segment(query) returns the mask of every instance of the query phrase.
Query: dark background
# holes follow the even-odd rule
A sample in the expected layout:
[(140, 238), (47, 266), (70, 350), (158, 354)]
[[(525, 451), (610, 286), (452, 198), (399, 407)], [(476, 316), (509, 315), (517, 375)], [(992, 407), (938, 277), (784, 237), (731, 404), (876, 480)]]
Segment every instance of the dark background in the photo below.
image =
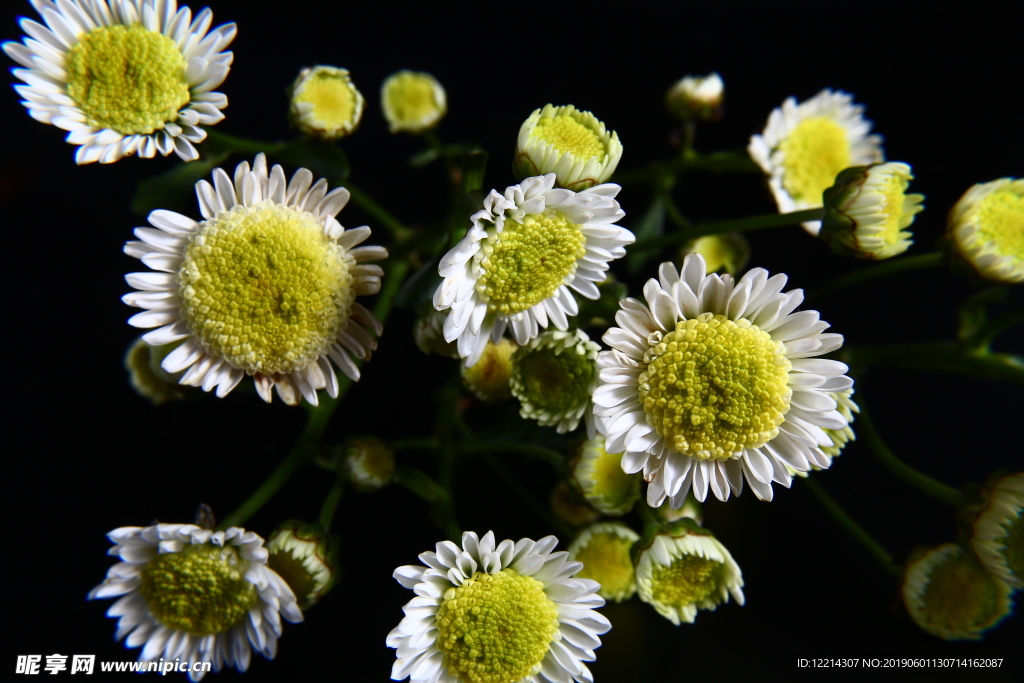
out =
[[(438, 165), (414, 172), (405, 162), (423, 143), (386, 133), (377, 90), (384, 77), (402, 67), (430, 71), (447, 87), (450, 113), (437, 132), (445, 141), (476, 140), (492, 153), (485, 187), (505, 188), (518, 126), (532, 110), (549, 102), (590, 110), (619, 133), (626, 151), (620, 170), (672, 155), (663, 91), (682, 75), (719, 71), (726, 84), (726, 116), (698, 132), (698, 149), (742, 148), (787, 95), (807, 100), (825, 86), (852, 92), (886, 140), (887, 158), (912, 163), (927, 209), (917, 218), (912, 254), (931, 251), (950, 207), (971, 184), (1022, 173), (1020, 85), (1011, 54), (1011, 15), (988, 3), (942, 12), (930, 3), (725, 3), (625, 6), (573, 4), (439, 5), (407, 10), (384, 4), (305, 2), (256, 7), (253, 3), (215, 1), (215, 20), (239, 23), (233, 70), (221, 90), (231, 98), (223, 131), (268, 141), (287, 137), (285, 89), (302, 66), (320, 63), (348, 67), (367, 101), (362, 128), (342, 144), (353, 165), (352, 179), (410, 226), (439, 220), (446, 209), (446, 183)], [(84, 597), (111, 565), (104, 533), (118, 526), (191, 521), (197, 503), (208, 503), (222, 517), (244, 500), (282, 458), (302, 428), (304, 410), (263, 404), (249, 391), (154, 408), (131, 391), (122, 368), (122, 352), (138, 333), (126, 323), (124, 274), (141, 268), (120, 249), (143, 219), (128, 210), (136, 181), (172, 167), (176, 159), (124, 159), (111, 166), (76, 167), (60, 130), (30, 120), (9, 88), (0, 109), (7, 135), (0, 163), (0, 194), (5, 216), (7, 445), (4, 491), (9, 596), (3, 668), (10, 673), (16, 654), (96, 654), (99, 661), (136, 658), (112, 639), (116, 622), (103, 616), (111, 601), (88, 603)], [(795, 665), (799, 657), (1004, 657), (1001, 670), (901, 672), (907, 678), (1013, 680), (1024, 668), (1019, 617), (1012, 618), (980, 644), (946, 643), (921, 633), (902, 611), (897, 588), (797, 484), (767, 505), (751, 495), (705, 505), (705, 522), (729, 548), (744, 571), (747, 604), (700, 613), (695, 624), (675, 627), (637, 600), (603, 610), (614, 624), (592, 668), (598, 681), (770, 678), (807, 674)], [(256, 656), (246, 679), (320, 676), (362, 681), (386, 681), (395, 655), (383, 642), (411, 595), (389, 577), (444, 536), (430, 523), (424, 503), (393, 487), (374, 496), (347, 495), (334, 523), (343, 540), (343, 580), (301, 625), (287, 625), (273, 665)], [(889, 445), (908, 462), (951, 485), (983, 480), (993, 469), (1021, 469), (1021, 392), (1010, 385), (945, 375), (878, 370), (858, 385)], [(449, 360), (422, 356), (411, 341), (412, 314), (398, 310), (389, 322), (379, 350), (335, 416), (326, 440), (334, 444), (354, 433), (405, 436), (430, 433), (434, 393), (450, 372)], [(955, 308), (973, 291), (968, 284), (937, 271), (898, 277), (821, 303), (822, 316), (852, 344), (949, 339), (956, 333)], [(914, 547), (954, 540), (953, 511), (896, 481), (856, 442), (817, 480), (901, 562)], [(462, 526), (510, 539), (550, 532), (479, 464), (461, 467), (455, 484)], [(839, 259), (795, 227), (752, 234), (753, 265), (790, 274), (791, 286), (809, 289), (859, 264)], [(692, 176), (681, 180), (674, 196), (692, 219), (723, 219), (776, 210), (758, 176)], [(308, 468), (245, 526), (265, 536), (286, 517), (315, 518), (331, 482), (324, 472)], [(619, 196), (630, 226), (650, 200), (646, 188), (632, 185)], [(544, 497), (554, 482), (547, 469), (509, 462)], [(348, 227), (374, 222), (354, 205), (338, 217)], [(468, 418), (484, 427), (501, 412), (472, 406)], [(10, 3), (0, 36), (21, 40)], [(433, 471), (427, 456), (411, 454), (403, 461)], [(167, 207), (197, 216), (195, 205)], [(370, 243), (388, 240), (380, 229)]]

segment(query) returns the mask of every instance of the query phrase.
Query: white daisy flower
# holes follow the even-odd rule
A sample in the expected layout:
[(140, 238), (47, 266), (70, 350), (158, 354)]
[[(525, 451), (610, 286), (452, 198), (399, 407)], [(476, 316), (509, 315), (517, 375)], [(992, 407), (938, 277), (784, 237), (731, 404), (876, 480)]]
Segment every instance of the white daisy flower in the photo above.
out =
[(611, 177), (622, 157), (623, 149), (616, 132), (607, 130), (605, 124), (589, 112), (576, 109), (573, 105), (557, 106), (549, 104), (532, 113), (522, 125), (518, 134), (515, 167), (517, 177), (524, 178), (552, 173), (557, 176), (557, 186), (575, 191), (583, 190), (605, 182)]
[(439, 81), (429, 73), (405, 70), (389, 75), (382, 85), (381, 92), (381, 102), (384, 115), (388, 123), (390, 132), (420, 133), (434, 128), (447, 113), (446, 93)]
[(622, 468), (629, 473), (644, 470), (650, 507), (658, 507), (668, 497), (673, 508), (682, 506), (690, 489), (702, 503), (710, 489), (722, 501), (742, 491), (744, 478), (761, 500), (772, 500), (772, 481), (788, 487), (792, 481), (787, 465), (798, 471), (828, 467), (831, 461), (820, 448), (834, 444), (822, 429), (842, 430), (848, 425), (829, 392), (845, 391), (853, 385), (842, 362), (813, 358), (841, 347), (842, 335), (822, 333), (830, 326), (814, 311), (793, 312), (803, 300), (803, 290), (782, 291), (788, 277), (755, 267), (736, 282), (730, 275), (705, 275), (705, 262), (699, 254), (690, 254), (678, 272), (671, 263), (662, 263), (658, 280), (650, 279), (643, 289), (647, 305), (631, 298), (622, 300), (615, 321), (621, 326), (609, 329), (602, 339), (613, 349), (598, 356), (602, 384), (594, 393), (595, 412), (606, 431), (608, 452), (623, 451)]
[(535, 420), (542, 426), (555, 426), (558, 433), (570, 432), (576, 429), (581, 419), (585, 419), (589, 437), (593, 439), (595, 432), (591, 396), (598, 383), (596, 360), (600, 347), (581, 330), (577, 329), (570, 332), (555, 330), (544, 332), (512, 354), (509, 384), (512, 393), (520, 402), (520, 417)]
[(235, 24), (224, 24), (210, 31), (212, 12), (205, 8), (193, 19), (189, 7), (178, 9), (176, 0), (30, 0), (46, 25), (24, 18), (20, 25), (28, 35), (21, 44), (11, 41), (2, 44), (5, 53), (25, 68), (12, 70), (25, 84), (15, 86), (32, 118), (68, 131), (66, 141), (79, 146), (75, 158), (77, 163), (110, 163), (134, 154), (147, 158), (176, 152), (185, 162), (199, 158), (193, 143), (204, 141), (207, 134), (201, 126), (221, 122), (228, 98), (213, 90), (225, 80), (234, 56), (224, 51), (236, 34)]
[(611, 521), (590, 525), (583, 530), (570, 545), (568, 551), (571, 559), (581, 562), (583, 566), (577, 575), (581, 578), (592, 579), (600, 584), (599, 595), (607, 600), (623, 603), (635, 594), (636, 590), (635, 570), (630, 551), (641, 536), (621, 522)]
[(744, 584), (740, 568), (724, 545), (709, 531), (698, 526), (692, 520), (683, 519), (641, 539), (636, 561), (636, 579), (638, 596), (642, 601), (652, 605), (657, 612), (677, 625), (694, 622), (699, 609), (715, 610), (718, 605), (729, 601), (730, 596), (743, 606), (745, 599), (742, 589)]
[[(109, 569), (106, 579), (89, 593), (89, 600), (119, 597), (106, 615), (119, 618), (116, 640), (126, 637), (127, 648), (142, 647), (139, 662), (181, 659), (190, 663), (210, 661), (215, 672), (226, 666), (247, 671), (253, 648), (269, 659), (274, 659), (282, 629), (281, 617), (293, 623), (304, 620), (292, 591), (284, 580), (267, 566), (268, 552), (258, 534), (236, 527), (214, 532), (191, 524), (159, 524), (147, 527), (121, 527), (107, 534), (114, 545), (107, 553), (122, 560)], [(190, 680), (199, 681), (206, 673), (200, 671), (189, 673)]]
[(597, 283), (603, 281), (610, 261), (625, 256), (625, 246), (635, 241), (632, 232), (613, 224), (625, 215), (614, 198), (621, 188), (614, 184), (599, 185), (578, 193), (554, 188), (555, 174), (524, 179), (523, 183), (507, 188), (503, 196), (494, 190), (484, 199), (483, 209), (471, 217), (472, 225), (460, 243), (446, 254), (439, 264), (439, 274), (445, 279), (433, 295), (436, 310), (451, 309), (444, 326), (444, 337), (449, 342), (457, 340), (459, 354), (473, 366), (490, 340), (496, 343), (508, 327), (519, 346), (523, 346), (551, 322), (561, 331), (568, 327), (567, 317), (579, 313), (572, 290), (589, 299), (600, 298)]
[(579, 454), (570, 465), (570, 469), (572, 480), (589, 505), (603, 514), (611, 516), (621, 516), (629, 512), (641, 497), (641, 478), (624, 472), (621, 466), (622, 453), (609, 453), (605, 448), (605, 440), (602, 435), (596, 434), (581, 445)]
[(270, 536), (266, 546), (269, 553), (268, 566), (283, 578), (296, 595), (300, 609), (307, 609), (315, 604), (329, 592), (340, 577), (339, 538), (327, 533), (319, 523), (307, 523), (293, 519), (282, 523)]
[(462, 548), (447, 540), (436, 545), (436, 552), (424, 552), (418, 557), (426, 566), (402, 566), (394, 571), (394, 579), (417, 594), (403, 609), (405, 616), (387, 638), (387, 646), (398, 649), (391, 679), (436, 683), (461, 683), (465, 681), (486, 681), (490, 683), (570, 683), (594, 680), (584, 662), (595, 660), (594, 650), (601, 645), (598, 636), (612, 627), (606, 618), (594, 610), (606, 602), (596, 594), (600, 585), (589, 579), (573, 578), (583, 565), (568, 559), (567, 552), (552, 552), (558, 541), (553, 535), (536, 542), (525, 538), (515, 542), (507, 539), (496, 545), (493, 531), (480, 538), (472, 531), (462, 536)]
[(952, 247), (953, 254), (969, 268), (984, 278), (1007, 283), (1024, 283), (1024, 179), (1003, 178), (991, 182), (976, 184), (963, 195), (951, 211), (948, 220), (947, 239)]
[(165, 358), (161, 366), (169, 373), (187, 369), (180, 382), (225, 396), (247, 375), (253, 376), (259, 395), (269, 403), (274, 387), (285, 402), (296, 406), (303, 396), (312, 406), (318, 403), (316, 390), (326, 388), (332, 398), (338, 394), (338, 381), (328, 357), (354, 382), (361, 375), (349, 355), (368, 360), (382, 328), (375, 316), (354, 298), (379, 292), (382, 269), (364, 262), (387, 258), (387, 249), (377, 246), (355, 247), (371, 235), (368, 226), (347, 230), (334, 218), (349, 200), (349, 192), (341, 187), (328, 192), (325, 179), (313, 183), (312, 172), (300, 168), (288, 182), (280, 165), (268, 170), (265, 155), (259, 154), (251, 169), (247, 161), (237, 165), (233, 181), (221, 168), (213, 171), (213, 184), (203, 180), (196, 184), (202, 222), (165, 210), (155, 210), (147, 217), (151, 226), (134, 230), (139, 240), (126, 243), (125, 252), (156, 271), (126, 275), (127, 283), (138, 290), (122, 297), (126, 304), (148, 310), (132, 317), (128, 323), (141, 328), (159, 328), (142, 336), (152, 346), (186, 340)]
[(987, 571), (969, 551), (954, 543), (948, 543), (928, 550), (909, 561), (905, 569), (902, 591), (905, 607), (916, 624), (929, 634), (949, 641), (968, 640), (981, 640), (984, 632), (994, 627), (1013, 611), (1012, 589), (1005, 581)]
[(714, 72), (705, 76), (697, 76), (687, 75), (672, 85), (666, 95), (666, 106), (669, 112), (681, 120), (713, 121), (721, 116), (724, 93), (724, 83), (719, 74)]
[(291, 89), (291, 103), (290, 114), (293, 124), (302, 133), (325, 140), (335, 140), (355, 132), (360, 123), (364, 107), (364, 97), (353, 85), (348, 69), (330, 66), (318, 65), (302, 69)]
[[(748, 148), (749, 155), (768, 175), (769, 186), (782, 213), (823, 206), (822, 197), (824, 190), (832, 186), (838, 174), (849, 167), (884, 161), (881, 136), (868, 134), (872, 123), (862, 117), (863, 106), (853, 104), (852, 96), (844, 92), (825, 89), (812, 98), (799, 104), (791, 97), (771, 113), (763, 133), (752, 136)], [(818, 235), (821, 221), (807, 221), (802, 226), (813, 235)]]
[(1015, 589), (1024, 588), (1024, 473), (1019, 472), (1000, 477), (986, 488), (984, 506), (973, 523), (970, 544), (978, 558), (989, 572), (999, 577)]

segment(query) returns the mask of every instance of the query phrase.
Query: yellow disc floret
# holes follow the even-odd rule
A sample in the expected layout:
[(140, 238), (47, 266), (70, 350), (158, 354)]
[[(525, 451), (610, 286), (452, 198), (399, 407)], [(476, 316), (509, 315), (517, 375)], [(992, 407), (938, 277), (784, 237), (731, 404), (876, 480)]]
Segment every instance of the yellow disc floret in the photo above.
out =
[(159, 554), (142, 569), (139, 591), (146, 600), (151, 613), (162, 625), (196, 636), (205, 636), (223, 633), (244, 619), (259, 599), (256, 586), (244, 578), (248, 565), (247, 561), (239, 557), (234, 547), (223, 547), (212, 545), (187, 545), (181, 552)]
[(598, 594), (608, 599), (624, 600), (631, 596), (636, 590), (634, 565), (630, 557), (630, 550), (634, 543), (634, 539), (621, 536), (613, 532), (594, 533), (583, 547), (574, 552), (573, 558), (584, 565), (575, 577), (595, 580), (602, 585)]
[(798, 202), (805, 202), (814, 206), (821, 205), (824, 190), (832, 186), (838, 173), (851, 165), (851, 149), (846, 130), (841, 124), (827, 117), (809, 117), (797, 125), (779, 145), (784, 156), (783, 163), (784, 170), (783, 185), (787, 193)]
[(112, 25), (96, 28), (82, 35), (66, 54), (67, 92), (84, 114), (89, 125), (99, 128), (108, 128), (124, 135), (151, 134), (177, 119), (180, 110), (190, 102), (189, 84), (185, 77), (187, 63), (172, 38), (141, 26)]
[(476, 285), (477, 291), (487, 304), (490, 311), (510, 315), (522, 312), (548, 298), (575, 272), (577, 260), (585, 254), (585, 239), (579, 226), (568, 221), (562, 213), (552, 211), (541, 215), (526, 215), (521, 224), (510, 218), (505, 220), (502, 233), (491, 231), (475, 257), (482, 272)]
[(770, 335), (745, 319), (734, 321), (719, 315), (704, 313), (692, 319), (681, 321), (645, 354), (646, 370), (639, 376), (639, 392), (648, 421), (674, 451), (701, 459), (725, 460), (735, 457), (745, 449), (759, 447), (775, 437), (788, 409), (792, 392), (787, 383), (791, 364), (785, 356), (783, 343), (773, 341)]
[(965, 634), (983, 630), (993, 625), (1006, 614), (1006, 603), (1005, 590), (1000, 580), (987, 572), (982, 566), (966, 553), (959, 553), (933, 568), (929, 577), (929, 583), (922, 596), (923, 606), (919, 616), (925, 625), (929, 625), (936, 631), (958, 632)]
[(991, 193), (982, 198), (975, 209), (975, 223), (977, 231), (973, 238), (977, 243), (985, 245), (981, 253), (991, 253), (1010, 257), (1014, 262), (1017, 269), (1024, 268), (1024, 194), (1012, 186)]
[(436, 615), (437, 638), (436, 646), (443, 655), (444, 666), (449, 674), (467, 683), (514, 683), (529, 675), (538, 673), (542, 662), (559, 627), (557, 607), (544, 593), (542, 583), (534, 578), (521, 575), (510, 567), (493, 574), (476, 572), (460, 586), (447, 589)]
[(351, 259), (336, 242), (327, 236), (322, 225), (312, 214), (269, 202), (252, 206), (237, 206), (205, 222), (188, 247), (179, 272), (182, 316), (204, 348), (250, 374), (271, 375), (299, 370), (325, 353), (348, 318), (354, 298), (350, 271)]
[(524, 404), (529, 405), (536, 411), (559, 413), (572, 410), (589, 401), (592, 383), (597, 372), (595, 362), (584, 354), (576, 353), (574, 349), (565, 350), (548, 346), (519, 349), (512, 357), (513, 392)]
[(385, 81), (382, 94), (382, 105), (392, 131), (418, 132), (433, 126), (446, 112), (446, 104), (444, 92), (439, 83), (431, 75), (407, 70), (393, 75)]
[(550, 144), (560, 153), (569, 152), (575, 157), (583, 159), (591, 157), (603, 158), (608, 152), (600, 134), (577, 120), (577, 118), (569, 114), (559, 114), (552, 117), (541, 117), (530, 135)]
[(651, 572), (652, 595), (654, 602), (677, 608), (704, 602), (708, 597), (716, 594), (724, 578), (725, 563), (694, 555), (683, 555), (674, 559), (669, 566), (655, 564)]
[(319, 130), (335, 137), (351, 132), (358, 123), (361, 115), (361, 97), (352, 84), (347, 70), (333, 67), (316, 67), (302, 77), (293, 94), (293, 105), (304, 103), (309, 107), (308, 122)]

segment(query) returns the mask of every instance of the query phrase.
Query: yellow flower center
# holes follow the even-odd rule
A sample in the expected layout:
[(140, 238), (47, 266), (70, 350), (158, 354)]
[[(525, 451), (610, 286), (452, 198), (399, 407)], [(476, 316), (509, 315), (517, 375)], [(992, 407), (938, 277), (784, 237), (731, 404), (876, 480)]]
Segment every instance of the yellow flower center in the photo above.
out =
[(253, 206), (238, 205), (207, 220), (188, 246), (179, 273), (182, 317), (206, 350), (250, 374), (271, 375), (299, 370), (325, 353), (347, 322), (354, 296), (347, 258), (340, 246), (326, 236), (322, 225), (312, 214), (269, 202)]
[(513, 392), (524, 405), (531, 405), (534, 409), (555, 415), (573, 411), (589, 402), (592, 382), (596, 374), (596, 363), (584, 354), (577, 353), (574, 348), (562, 349), (560, 353), (556, 353), (556, 348), (541, 345), (534, 348), (519, 349), (512, 357)]
[(976, 218), (977, 232), (975, 238), (983, 246), (983, 253), (993, 253), (1009, 257), (1015, 261), (1017, 268), (1024, 268), (1024, 195), (1010, 188), (1005, 188), (988, 194), (980, 200), (976, 209)]
[(651, 573), (652, 597), (655, 602), (678, 608), (703, 602), (717, 591), (724, 578), (725, 563), (693, 555), (683, 555), (674, 559), (668, 567), (656, 563)]
[(851, 150), (846, 130), (843, 126), (829, 117), (808, 117), (797, 125), (779, 145), (784, 157), (783, 162), (784, 174), (782, 181), (785, 190), (796, 202), (814, 206), (821, 206), (823, 191), (832, 186), (838, 174), (851, 165)]
[(599, 134), (570, 115), (566, 114), (560, 114), (553, 117), (541, 117), (532, 132), (530, 137), (535, 137), (553, 146), (560, 155), (565, 152), (569, 152), (574, 156), (581, 159), (592, 157), (603, 159), (607, 152), (606, 148)]
[(124, 135), (150, 134), (178, 118), (178, 112), (190, 102), (190, 88), (185, 76), (187, 63), (174, 41), (169, 37), (141, 26), (113, 25), (94, 29), (82, 35), (66, 54), (67, 92), (84, 114), (89, 125), (98, 128), (108, 128)]
[(986, 629), (1006, 615), (1007, 604), (1003, 593), (1000, 589), (1001, 581), (990, 574), (967, 553), (959, 553), (934, 567), (929, 576), (929, 583), (923, 594), (921, 616), (922, 620), (942, 630), (958, 633), (971, 633)]
[(225, 632), (243, 620), (258, 601), (257, 587), (244, 578), (249, 563), (239, 557), (234, 547), (221, 547), (213, 545), (191, 545), (179, 552), (160, 554), (142, 569), (139, 590), (154, 617), (165, 626), (196, 636), (214, 635)]
[(383, 94), (386, 104), (385, 110), (394, 128), (402, 130), (419, 130), (421, 126), (430, 125), (441, 113), (442, 108), (437, 98), (437, 93), (433, 80), (426, 76), (412, 72), (402, 72), (388, 79)]
[(909, 176), (903, 173), (893, 172), (886, 175), (878, 190), (883, 198), (882, 212), (884, 216), (884, 221), (880, 235), (886, 245), (892, 245), (901, 239), (901, 230), (909, 225), (917, 211), (912, 211), (915, 205), (906, 195), (906, 190), (909, 184)]
[(316, 68), (299, 85), (293, 95), (293, 103), (307, 103), (311, 110), (308, 115), (315, 121), (315, 125), (329, 131), (349, 132), (356, 124), (355, 117), (358, 104), (358, 96), (349, 79), (347, 70)]
[[(640, 479), (639, 474), (626, 474), (621, 467), (621, 453), (611, 454), (606, 451), (603, 446), (587, 445), (583, 455), (583, 460), (576, 470), (576, 477), (591, 503), (606, 508), (606, 511), (619, 509), (623, 505), (631, 506), (639, 495)], [(596, 504), (595, 499), (601, 502)]]
[(526, 310), (549, 297), (575, 272), (577, 260), (585, 254), (585, 238), (579, 226), (568, 221), (562, 213), (551, 212), (540, 215), (526, 215), (521, 224), (512, 219), (506, 219), (501, 233), (490, 231), (475, 258), (482, 271), (476, 285), (477, 292), (488, 305), (489, 311), (507, 315), (512, 315)]
[(447, 589), (436, 615), (437, 638), (436, 646), (443, 655), (443, 665), (449, 674), (466, 683), (516, 683), (528, 675), (537, 673), (559, 628), (557, 606), (544, 592), (542, 583), (534, 578), (520, 575), (515, 570), (507, 568), (494, 574), (476, 572), (460, 586)]
[(611, 532), (593, 534), (585, 546), (575, 552), (574, 558), (585, 566), (575, 575), (579, 578), (591, 579), (601, 584), (600, 596), (611, 599), (627, 599), (635, 590), (635, 569), (630, 557), (630, 550), (634, 541)]
[(646, 370), (639, 376), (639, 392), (648, 421), (674, 451), (701, 459), (727, 460), (749, 448), (757, 448), (775, 437), (789, 407), (792, 392), (787, 383), (791, 364), (784, 354), (784, 344), (772, 340), (770, 335), (745, 319), (732, 321), (721, 315), (703, 313), (692, 319), (681, 321), (645, 354)]

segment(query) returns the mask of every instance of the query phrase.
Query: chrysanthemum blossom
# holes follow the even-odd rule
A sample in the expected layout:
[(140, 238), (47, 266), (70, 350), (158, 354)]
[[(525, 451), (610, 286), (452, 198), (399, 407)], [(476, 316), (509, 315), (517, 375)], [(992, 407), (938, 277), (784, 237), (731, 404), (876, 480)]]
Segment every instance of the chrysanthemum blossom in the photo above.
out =
[(383, 83), (381, 91), (381, 100), (383, 112), (391, 132), (421, 133), (436, 126), (447, 112), (446, 92), (434, 76), (429, 73), (403, 70), (389, 76)]
[(609, 453), (605, 448), (605, 438), (600, 434), (595, 434), (592, 438), (588, 438), (581, 446), (579, 455), (570, 466), (572, 480), (592, 508), (606, 515), (621, 516), (630, 511), (641, 496), (641, 479), (639, 475), (625, 473), (621, 466), (622, 453)]
[(494, 404), (513, 398), (510, 380), (513, 370), (512, 357), (520, 347), (512, 340), (504, 338), (495, 343), (488, 342), (478, 362), (471, 366), (461, 363), (461, 374), (464, 386), (480, 400), (488, 404)]
[(852, 387), (843, 362), (814, 358), (841, 347), (842, 335), (823, 333), (829, 326), (816, 311), (794, 312), (803, 300), (803, 290), (782, 291), (788, 277), (781, 274), (770, 277), (763, 268), (750, 269), (738, 282), (728, 275), (706, 275), (704, 259), (698, 254), (690, 254), (679, 271), (670, 263), (662, 263), (658, 280), (650, 279), (644, 287), (646, 305), (632, 298), (622, 300), (615, 320), (620, 327), (610, 328), (602, 339), (613, 348), (598, 355), (601, 385), (594, 393), (595, 412), (606, 431), (606, 450), (623, 451), (622, 466), (627, 473), (643, 470), (648, 486), (648, 505), (658, 508), (667, 496), (673, 508), (682, 506), (690, 490), (702, 502), (710, 490), (721, 501), (741, 492), (745, 480), (761, 500), (772, 500), (772, 481), (788, 487), (792, 480), (786, 466), (799, 471), (829, 467), (830, 461), (820, 448), (834, 445), (823, 429), (844, 429), (848, 424), (829, 394)]
[(728, 602), (730, 595), (740, 605), (744, 605), (743, 582), (741, 570), (727, 549), (709, 531), (698, 526), (692, 520), (683, 519), (641, 539), (636, 558), (636, 578), (638, 595), (642, 601), (652, 605), (657, 612), (677, 625), (694, 622), (698, 609), (713, 610), (720, 604)]
[(928, 550), (912, 559), (906, 566), (902, 591), (904, 603), (910, 616), (920, 628), (931, 635), (950, 641), (969, 640), (980, 640), (985, 632), (995, 626), (1013, 611), (1012, 589), (1005, 581), (987, 571), (969, 551), (954, 543), (948, 543)]
[(579, 191), (604, 183), (611, 177), (621, 159), (623, 149), (616, 132), (607, 130), (604, 124), (589, 112), (578, 110), (572, 105), (556, 106), (548, 104), (541, 109), (535, 110), (522, 125), (518, 134), (515, 167), (518, 178), (524, 178), (552, 173), (556, 174), (558, 187)]
[(122, 297), (126, 304), (148, 310), (132, 317), (128, 323), (141, 328), (157, 328), (142, 337), (153, 346), (184, 340), (161, 364), (168, 373), (187, 370), (180, 382), (225, 396), (247, 375), (253, 376), (259, 395), (269, 403), (274, 387), (285, 402), (296, 406), (302, 398), (317, 406), (317, 390), (325, 388), (331, 397), (338, 395), (338, 382), (329, 358), (354, 382), (361, 376), (350, 355), (368, 360), (383, 327), (374, 315), (355, 300), (357, 296), (378, 293), (382, 268), (365, 262), (387, 258), (386, 249), (376, 246), (356, 247), (371, 234), (367, 226), (346, 230), (335, 217), (348, 201), (350, 192), (340, 187), (329, 192), (325, 179), (314, 183), (311, 172), (301, 168), (288, 182), (280, 165), (269, 170), (264, 155), (259, 154), (251, 168), (247, 161), (237, 165), (233, 181), (221, 168), (214, 171), (212, 184), (204, 180), (196, 184), (202, 221), (164, 210), (153, 211), (147, 218), (151, 226), (134, 230), (139, 240), (126, 243), (125, 251), (154, 270), (126, 275), (127, 283), (138, 290)]
[(27, 18), (20, 21), (27, 36), (22, 43), (4, 42), (3, 51), (24, 67), (12, 71), (25, 84), (15, 86), (32, 118), (68, 131), (66, 141), (77, 146), (76, 163), (110, 163), (134, 154), (147, 158), (174, 152), (186, 162), (199, 158), (194, 145), (207, 138), (203, 127), (222, 121), (228, 98), (213, 90), (225, 80), (234, 56), (224, 51), (236, 34), (235, 24), (224, 24), (210, 31), (212, 12), (205, 8), (193, 18), (189, 7), (178, 9), (176, 0), (31, 0), (46, 26)]
[(332, 66), (319, 65), (302, 69), (291, 89), (291, 117), (296, 128), (305, 134), (326, 140), (334, 140), (352, 134), (360, 124), (365, 101), (361, 93), (355, 88), (347, 69)]
[[(108, 572), (106, 579), (89, 593), (89, 600), (119, 597), (106, 615), (119, 618), (116, 640), (126, 637), (127, 648), (143, 647), (138, 661), (155, 661), (212, 662), (213, 672), (229, 666), (245, 672), (249, 667), (252, 649), (273, 660), (282, 631), (282, 617), (293, 624), (304, 619), (289, 585), (267, 565), (268, 552), (258, 534), (236, 527), (214, 532), (191, 524), (158, 524), (147, 527), (121, 527), (107, 534), (114, 545), (107, 554), (121, 558)], [(205, 672), (193, 671), (188, 674), (193, 682), (202, 679)]]
[(558, 541), (553, 535), (537, 541), (526, 539), (496, 543), (492, 531), (479, 538), (475, 532), (465, 532), (461, 547), (449, 541), (438, 543), (435, 551), (418, 555), (425, 566), (414, 565), (397, 568), (393, 577), (417, 596), (403, 607), (405, 618), (387, 637), (387, 645), (397, 651), (391, 679), (436, 683), (580, 683), (594, 680), (585, 662), (595, 660), (594, 650), (601, 645), (598, 636), (611, 628), (609, 621), (593, 609), (604, 606), (595, 581), (573, 577), (583, 565), (568, 559), (567, 552), (552, 552)]
[(1015, 589), (1024, 588), (1024, 473), (1019, 472), (1000, 477), (986, 487), (984, 506), (974, 521), (970, 544), (978, 558), (989, 572), (999, 577)]
[(516, 351), (511, 358), (511, 374), (509, 382), (512, 394), (520, 401), (520, 415), (525, 419), (533, 419), (543, 426), (555, 426), (558, 433), (570, 432), (576, 429), (581, 419), (585, 419), (589, 438), (593, 438), (595, 433), (591, 396), (598, 383), (596, 360), (600, 347), (580, 329), (570, 331), (551, 330), (541, 334)]
[(621, 188), (614, 184), (599, 185), (578, 193), (554, 187), (555, 174), (525, 179), (521, 184), (508, 187), (503, 195), (492, 190), (484, 201), (483, 208), (471, 217), (472, 224), (464, 238), (440, 260), (439, 273), (444, 279), (432, 299), (437, 310), (451, 309), (444, 326), (444, 337), (449, 342), (457, 340), (458, 351), (468, 365), (476, 364), (488, 340), (497, 342), (509, 327), (516, 342), (523, 346), (551, 323), (560, 330), (568, 329), (567, 317), (577, 315), (578, 309), (572, 290), (589, 299), (600, 298), (597, 283), (603, 281), (610, 261), (625, 256), (625, 246), (635, 241), (632, 232), (613, 224), (625, 215), (615, 198)]
[(714, 72), (705, 76), (686, 76), (673, 84), (666, 94), (666, 107), (671, 114), (684, 121), (713, 121), (721, 116), (721, 107), (724, 95), (724, 84), (719, 74)]
[(955, 255), (981, 276), (987, 279), (1010, 283), (1024, 283), (1024, 179), (1004, 178), (975, 185), (965, 193), (949, 213), (947, 236)]
[[(752, 136), (748, 148), (749, 155), (767, 173), (769, 185), (781, 213), (823, 206), (822, 193), (833, 184), (838, 174), (846, 168), (884, 161), (881, 136), (869, 134), (871, 122), (863, 118), (863, 106), (853, 104), (852, 96), (844, 92), (825, 89), (812, 98), (799, 104), (791, 97), (771, 113), (762, 134)], [(802, 226), (813, 235), (817, 235), (821, 225), (821, 221), (807, 221)]]
[(887, 162), (873, 165), (847, 168), (838, 175), (833, 186), (824, 192), (825, 215), (819, 235), (837, 254), (871, 260), (879, 260), (893, 257), (906, 251), (913, 243), (912, 234), (906, 230), (913, 222), (916, 214), (923, 210), (923, 195), (905, 192), (912, 177), (910, 166), (899, 162)]
[(636, 591), (635, 571), (631, 555), (632, 546), (641, 538), (636, 532), (621, 522), (613, 521), (594, 524), (585, 528), (570, 545), (568, 551), (571, 558), (582, 563), (583, 567), (578, 574), (581, 578), (591, 579), (600, 584), (599, 595), (607, 600), (622, 602), (629, 599)]
[(266, 546), (269, 553), (268, 566), (284, 579), (296, 596), (299, 607), (304, 610), (315, 604), (332, 589), (340, 575), (339, 548), (337, 537), (327, 534), (319, 523), (307, 523), (292, 519), (281, 524), (270, 536)]

